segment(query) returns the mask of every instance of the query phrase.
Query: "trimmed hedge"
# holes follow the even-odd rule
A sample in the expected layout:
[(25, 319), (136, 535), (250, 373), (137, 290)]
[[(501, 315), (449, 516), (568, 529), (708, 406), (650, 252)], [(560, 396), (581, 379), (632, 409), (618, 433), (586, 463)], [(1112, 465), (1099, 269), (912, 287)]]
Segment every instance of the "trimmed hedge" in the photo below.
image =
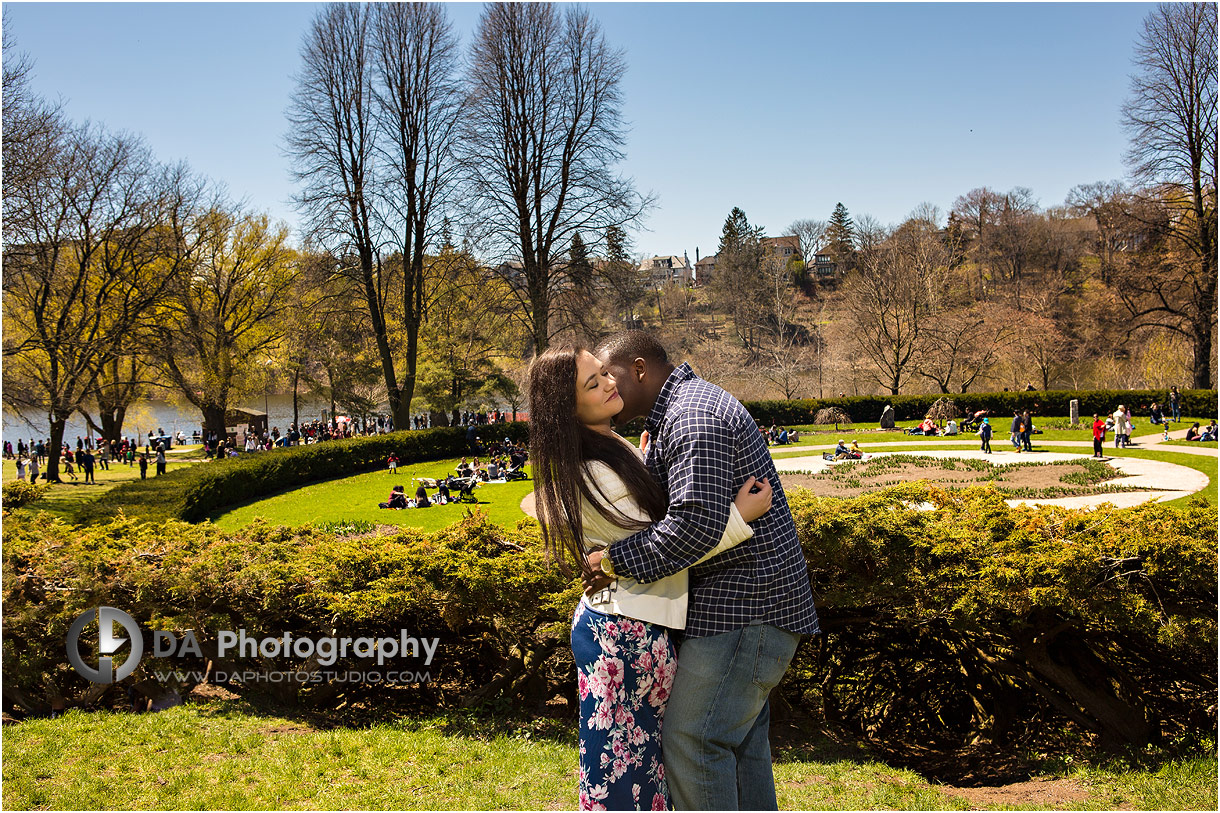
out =
[(2, 491), (2, 506), (5, 513), (37, 501), (43, 497), (50, 488), (49, 484), (33, 484), (23, 480), (14, 480), (4, 484)]
[[(952, 751), (968, 743), (987, 742), (1012, 754), (1042, 749), (1086, 752), (1091, 748), (1214, 736), (1217, 637), (1215, 506), (1199, 499), (1182, 508), (1150, 504), (1131, 509), (1010, 508), (994, 488), (949, 491), (913, 482), (849, 500), (818, 498), (796, 489), (789, 498), (818, 604), (823, 635), (804, 641), (779, 691), (789, 703), (854, 732), (878, 748)], [(317, 675), (319, 664), (301, 656), (266, 659), (216, 651), (218, 631), (246, 629), (254, 638), (281, 634), (397, 637), (398, 630), (441, 639), (430, 682), (402, 691), (374, 681), (228, 684), (237, 693), (270, 692), (282, 701), (333, 713), (361, 697), (381, 704), (399, 697), (421, 709), (507, 703), (538, 708), (561, 692), (575, 714), (576, 683), (566, 641), (580, 586), (544, 563), (537, 524), (530, 519), (504, 530), (476, 514), (436, 534), (407, 529), (390, 536), (341, 538), (314, 528), (286, 529), (258, 522), (233, 533), (177, 521), (157, 525), (120, 518), (102, 526), (75, 528), (49, 516), (17, 513), (3, 524), (4, 698), (6, 709), (21, 714), (44, 714), (58, 702), (74, 707), (125, 702), (127, 686), (154, 698), (194, 686), (159, 682), (149, 669), (283, 670)], [(146, 662), (135, 674), (114, 687), (89, 684), (66, 664), (64, 639), (74, 618), (102, 604), (129, 612), (144, 629)], [(195, 631), (203, 652), (182, 664), (152, 659), (150, 630)], [(348, 656), (334, 668), (370, 669), (370, 659)]]
[[(1081, 416), (1111, 413), (1121, 404), (1126, 405), (1136, 416), (1147, 415), (1152, 402), (1160, 403), (1165, 414), (1169, 415), (1167, 390), (1102, 390), (1080, 391), (1058, 390), (985, 393), (901, 395), (895, 396), (884, 395), (783, 401), (751, 401), (744, 404), (754, 418), (765, 426), (773, 424), (786, 426), (811, 424), (818, 410), (827, 407), (838, 407), (846, 411), (856, 423), (878, 423), (886, 404), (893, 405), (896, 420), (921, 420), (935, 401), (943, 397), (953, 398), (963, 413), (986, 409), (997, 415), (1011, 415), (1013, 410), (1029, 410), (1036, 416), (1068, 416), (1070, 399), (1079, 399)], [(1217, 389), (1180, 391), (1182, 398), (1182, 414), (1197, 417), (1215, 417), (1217, 413)]]
[[(401, 466), (469, 454), (465, 427), (446, 427), (427, 430), (395, 432), (255, 453), (178, 469), (163, 475), (120, 485), (81, 509), (76, 519), (88, 524), (110, 521), (121, 509), (127, 516), (154, 521), (177, 519), (196, 522), (225, 506), (256, 499), (294, 486), (376, 470), (384, 465), (390, 453), (397, 453)], [(477, 426), (477, 435), (487, 441), (506, 437), (519, 443), (529, 435), (524, 422)]]

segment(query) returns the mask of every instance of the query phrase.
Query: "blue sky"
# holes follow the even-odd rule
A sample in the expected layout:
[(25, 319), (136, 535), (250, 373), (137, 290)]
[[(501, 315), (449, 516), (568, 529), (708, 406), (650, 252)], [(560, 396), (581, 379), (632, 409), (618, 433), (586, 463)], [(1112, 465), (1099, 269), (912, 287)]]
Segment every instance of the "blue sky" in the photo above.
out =
[[(591, 3), (610, 43), (626, 50), (625, 116), (631, 125), (624, 171), (660, 202), (635, 238), (636, 250), (653, 254), (714, 253), (724, 219), (735, 205), (774, 236), (797, 218), (827, 219), (839, 200), (853, 213), (895, 224), (925, 200), (948, 210), (956, 197), (975, 187), (1030, 187), (1043, 206), (1058, 205), (1075, 184), (1121, 178), (1126, 140), (1119, 123), (1119, 108), (1127, 92), (1132, 49), (1151, 4)], [(65, 102), (68, 115), (143, 135), (162, 161), (185, 160), (255, 207), (296, 225), (283, 138), (301, 38), (319, 6), (302, 3), (4, 3), (18, 46), (35, 59), (34, 89)], [(483, 7), (478, 3), (452, 3), (447, 6), (465, 45)]]

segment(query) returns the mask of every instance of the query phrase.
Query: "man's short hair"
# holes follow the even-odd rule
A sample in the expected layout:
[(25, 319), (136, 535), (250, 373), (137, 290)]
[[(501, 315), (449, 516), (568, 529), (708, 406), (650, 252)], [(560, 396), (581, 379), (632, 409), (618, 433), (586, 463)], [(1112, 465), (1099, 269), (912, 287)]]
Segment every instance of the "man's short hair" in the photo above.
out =
[(612, 335), (600, 343), (595, 350), (596, 355), (604, 355), (613, 364), (628, 364), (638, 357), (658, 365), (665, 365), (669, 363), (667, 354), (663, 346), (652, 333), (641, 330), (627, 330)]

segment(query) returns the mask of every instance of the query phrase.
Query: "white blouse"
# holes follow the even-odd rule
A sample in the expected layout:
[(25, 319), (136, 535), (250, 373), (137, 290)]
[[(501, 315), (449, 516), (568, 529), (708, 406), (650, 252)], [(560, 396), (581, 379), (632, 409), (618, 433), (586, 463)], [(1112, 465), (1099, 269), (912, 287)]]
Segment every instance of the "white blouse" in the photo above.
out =
[[(684, 570), (670, 576), (645, 584), (623, 575), (602, 591), (582, 598), (586, 605), (602, 613), (620, 615), (677, 629), (685, 628), (688, 598), (688, 571)], [(631, 519), (647, 521), (648, 517), (634, 501), (625, 483), (611, 467), (600, 461), (591, 461), (586, 467), (591, 493), (604, 495), (611, 508)], [(583, 545), (586, 553), (606, 547), (636, 532), (612, 524), (582, 496)], [(722, 539), (699, 563), (730, 549), (753, 535), (753, 531), (733, 503)], [(623, 440), (641, 460), (643, 456), (638, 448)]]

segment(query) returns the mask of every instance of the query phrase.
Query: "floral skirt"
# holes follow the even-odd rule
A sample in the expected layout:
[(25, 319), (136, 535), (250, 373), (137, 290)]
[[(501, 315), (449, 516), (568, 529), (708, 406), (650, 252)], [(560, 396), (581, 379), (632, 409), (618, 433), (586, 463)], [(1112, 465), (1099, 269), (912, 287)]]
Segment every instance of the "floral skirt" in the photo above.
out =
[(676, 652), (665, 627), (620, 616), (602, 614), (580, 602), (573, 617), (571, 643), (577, 669), (580, 704), (580, 733), (579, 809), (584, 810), (667, 810), (671, 807), (662, 764), (660, 739), (663, 716), (677, 667)]

